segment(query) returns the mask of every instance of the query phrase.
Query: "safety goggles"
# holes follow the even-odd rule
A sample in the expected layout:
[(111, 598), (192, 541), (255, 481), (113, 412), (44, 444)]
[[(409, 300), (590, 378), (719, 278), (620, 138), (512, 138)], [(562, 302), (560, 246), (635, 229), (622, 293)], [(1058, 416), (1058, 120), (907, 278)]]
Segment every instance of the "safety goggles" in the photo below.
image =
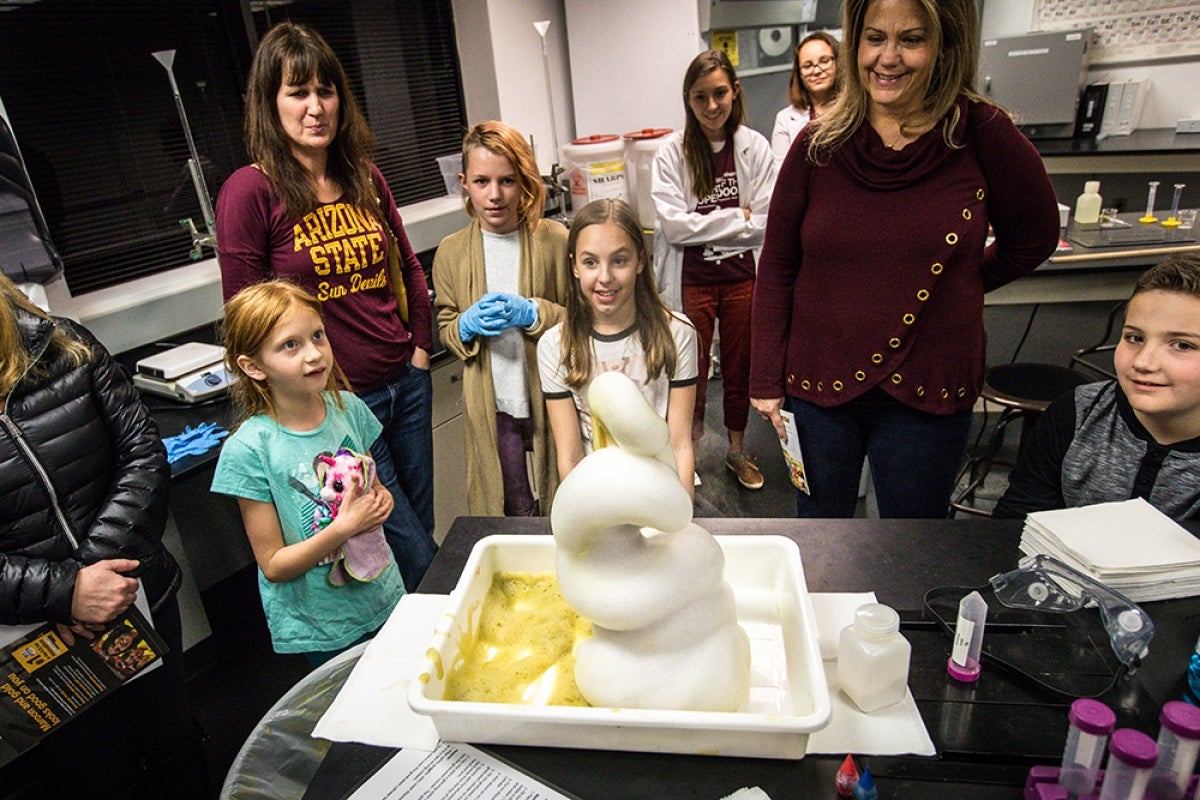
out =
[(1154, 634), (1154, 625), (1148, 614), (1126, 597), (1049, 555), (1039, 554), (1025, 557), (1018, 562), (1018, 569), (993, 576), (989, 581), (998, 600), (1008, 608), (1065, 613), (1070, 613), (1094, 606), (1098, 608), (1102, 622), (1109, 635), (1112, 649), (1120, 662), (1132, 673), (1147, 654), (1149, 642)]
[(981, 660), (1020, 676), (1041, 687), (1069, 697), (1096, 697), (1110, 690), (1122, 675), (1133, 673), (1146, 655), (1155, 626), (1147, 613), (1131, 600), (1048, 554), (1023, 557), (1015, 570), (995, 575), (983, 587), (938, 587), (925, 594), (925, 610), (945, 633), (953, 637), (959, 599), (975, 589), (990, 604)]

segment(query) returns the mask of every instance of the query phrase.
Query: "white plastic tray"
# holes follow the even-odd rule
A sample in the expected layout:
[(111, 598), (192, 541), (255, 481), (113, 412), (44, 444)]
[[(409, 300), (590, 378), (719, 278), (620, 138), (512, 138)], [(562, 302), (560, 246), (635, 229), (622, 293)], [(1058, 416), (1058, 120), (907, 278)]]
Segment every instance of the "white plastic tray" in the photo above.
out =
[(487, 536), (476, 544), (439, 623), (419, 676), (411, 684), (408, 699), (413, 711), (430, 716), (442, 740), (449, 741), (772, 758), (803, 758), (809, 734), (828, 724), (831, 704), (819, 652), (815, 615), (805, 584), (799, 551), (793, 541), (781, 536), (716, 536), (726, 556), (725, 576), (735, 591), (739, 621), (750, 636), (752, 655), (751, 693), (743, 710), (733, 713), (600, 708), (486, 703), (442, 700), (446, 675), (440, 666), (455, 663), (462, 631), (472, 629), (495, 572), (555, 572), (555, 546), (553, 536), (505, 536)]

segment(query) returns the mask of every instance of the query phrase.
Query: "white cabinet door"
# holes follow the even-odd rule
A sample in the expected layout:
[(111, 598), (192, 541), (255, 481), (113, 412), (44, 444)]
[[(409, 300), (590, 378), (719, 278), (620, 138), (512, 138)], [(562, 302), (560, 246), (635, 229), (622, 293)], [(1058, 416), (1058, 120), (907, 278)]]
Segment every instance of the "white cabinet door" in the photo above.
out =
[(433, 395), (433, 409), (432, 413), (434, 456), (435, 541), (440, 544), (455, 519), (467, 513), (467, 497), (465, 484), (466, 464), (462, 407), (462, 362), (451, 357), (434, 365), (432, 373)]

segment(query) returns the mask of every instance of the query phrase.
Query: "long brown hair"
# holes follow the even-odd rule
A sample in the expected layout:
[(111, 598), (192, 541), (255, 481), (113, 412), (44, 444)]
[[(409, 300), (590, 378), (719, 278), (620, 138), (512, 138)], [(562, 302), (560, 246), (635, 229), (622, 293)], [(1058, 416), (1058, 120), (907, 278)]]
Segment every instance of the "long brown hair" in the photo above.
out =
[[(665, 370), (669, 374), (674, 372), (677, 361), (675, 342), (670, 330), (671, 313), (658, 294), (639, 216), (629, 204), (619, 199), (600, 199), (588, 203), (574, 216), (568, 237), (567, 247), (570, 260), (574, 264), (579, 236), (589, 226), (612, 223), (620, 227), (633, 244), (636, 256), (644, 266), (635, 279), (634, 296), (636, 313), (635, 326), (644, 353), (648, 378), (655, 379)], [(566, 295), (562, 340), (561, 363), (566, 373), (565, 382), (575, 390), (583, 386), (593, 377), (594, 359), (592, 340), (595, 313), (577, 278)]]
[[(474, 126), (464, 137), (462, 151), (462, 170), (469, 180), (469, 164), (470, 152), (476, 148), (482, 148), (507, 159), (513, 166), (520, 191), (520, 199), (518, 203), (518, 219), (520, 225), (530, 228), (540, 220), (544, 210), (546, 191), (532, 148), (521, 134), (514, 128), (500, 121), (487, 121)], [(469, 216), (474, 217), (476, 212), (469, 198), (464, 198), (465, 208)]]
[[(996, 105), (975, 90), (980, 32), (976, 0), (915, 0), (922, 10), (929, 26), (930, 45), (935, 55), (929, 83), (925, 88), (921, 112), (916, 118), (904, 121), (901, 126), (902, 134), (937, 120), (942, 120), (943, 138), (948, 147), (957, 149), (963, 146), (952, 137), (960, 118), (960, 109), (956, 102), (958, 97)], [(865, 15), (871, 0), (845, 0), (843, 12), (843, 37), (840, 53), (844, 68), (839, 69), (839, 99), (832, 110), (815, 121), (815, 131), (809, 141), (808, 156), (815, 163), (821, 163), (830, 152), (851, 138), (866, 120), (870, 105), (870, 98), (857, 65), (857, 55), (863, 32)]]
[(725, 124), (726, 139), (731, 141), (738, 128), (744, 123), (745, 115), (742, 91), (733, 66), (725, 52), (720, 50), (709, 50), (700, 53), (691, 62), (685, 74), (683, 85), (683, 96), (686, 120), (683, 138), (684, 159), (692, 180), (692, 191), (696, 198), (705, 198), (715, 189), (715, 168), (712, 148), (692, 110), (689, 101), (689, 90), (699, 79), (718, 69), (724, 71), (735, 93), (730, 115)]
[[(40, 374), (38, 365), (49, 363), (45, 358), (36, 363), (27, 348), (19, 327), (16, 314), (17, 309), (43, 319), (50, 319), (49, 315), (30, 301), (12, 282), (6, 275), (0, 272), (0, 400), (7, 397), (27, 374), (34, 376)], [(75, 366), (80, 366), (90, 358), (91, 352), (88, 346), (56, 326), (53, 333), (46, 355), (52, 357), (64, 353)]]
[[(807, 35), (794, 49), (792, 71), (789, 87), (789, 98), (792, 105), (799, 109), (806, 110), (812, 107), (812, 97), (804, 83), (801, 69), (800, 52), (804, 45), (814, 41), (824, 42), (831, 50), (836, 66), (838, 57), (839, 45), (838, 40), (826, 31), (816, 31)], [(835, 81), (832, 91), (834, 97), (837, 93), (838, 85), (837, 71), (835, 74)]]
[[(239, 412), (240, 422), (259, 413), (275, 418), (277, 412), (267, 380), (254, 380), (244, 372), (236, 361), (241, 355), (257, 358), (266, 340), (280, 320), (288, 311), (297, 306), (310, 309), (324, 320), (321, 302), (297, 285), (281, 278), (248, 286), (237, 293), (225, 305), (221, 333), (222, 344), (226, 347), (225, 368), (233, 380), (229, 391)], [(344, 405), (338, 390), (349, 385), (339, 365), (334, 361), (323, 390), (331, 393), (338, 408), (344, 410)]]
[(299, 84), (315, 78), (321, 83), (335, 88), (339, 101), (339, 117), (336, 123), (336, 133), (328, 149), (327, 174), (342, 190), (345, 201), (378, 218), (375, 199), (378, 194), (369, 165), (375, 142), (350, 88), (341, 64), (333, 50), (316, 31), (304, 25), (286, 21), (271, 28), (260, 42), (253, 59), (247, 84), (244, 129), (248, 154), (264, 173), (281, 201), (288, 217), (302, 217), (320, 205), (304, 166), (293, 156), (291, 143), (280, 122), (276, 99), (283, 84)]

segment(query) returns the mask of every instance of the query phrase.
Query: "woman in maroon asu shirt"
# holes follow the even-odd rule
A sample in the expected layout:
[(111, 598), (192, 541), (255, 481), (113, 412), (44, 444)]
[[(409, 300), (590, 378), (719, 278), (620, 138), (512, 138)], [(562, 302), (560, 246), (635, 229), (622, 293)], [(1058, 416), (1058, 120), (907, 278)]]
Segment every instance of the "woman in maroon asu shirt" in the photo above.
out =
[[(945, 518), (957, 470), (965, 451), (973, 405), (982, 387), (986, 351), (982, 312), (984, 293), (1031, 272), (1052, 253), (1058, 238), (1057, 202), (1039, 155), (1006, 114), (974, 91), (979, 29), (975, 0), (847, 0), (843, 9), (842, 90), (835, 108), (809, 126), (783, 162), (771, 204), (754, 297), (751, 390), (753, 406), (783, 434), (782, 408), (795, 414), (810, 493), (797, 493), (797, 514), (803, 517), (853, 517), (864, 455), (869, 458), (882, 517)], [(996, 237), (988, 244), (989, 223)]]
[[(285, 21), (272, 28), (259, 43), (248, 79), (245, 120), (247, 150), (254, 162), (233, 173), (221, 189), (216, 207), (219, 260), (225, 301), (247, 285), (278, 277), (294, 281), (322, 301), (327, 334), (336, 358), (356, 392), (383, 424), (383, 431), (372, 450), (380, 480), (392, 495), (396, 506), (383, 528), (409, 590), (414, 589), (435, 554), (433, 500), (432, 389), (428, 355), (432, 349), (432, 311), (425, 275), (407, 239), (394, 199), (381, 173), (370, 160), (372, 136), (348, 86), (342, 66), (328, 44), (312, 28)], [(407, 322), (401, 318), (387, 271), (388, 249), (396, 246), (407, 296)]]

